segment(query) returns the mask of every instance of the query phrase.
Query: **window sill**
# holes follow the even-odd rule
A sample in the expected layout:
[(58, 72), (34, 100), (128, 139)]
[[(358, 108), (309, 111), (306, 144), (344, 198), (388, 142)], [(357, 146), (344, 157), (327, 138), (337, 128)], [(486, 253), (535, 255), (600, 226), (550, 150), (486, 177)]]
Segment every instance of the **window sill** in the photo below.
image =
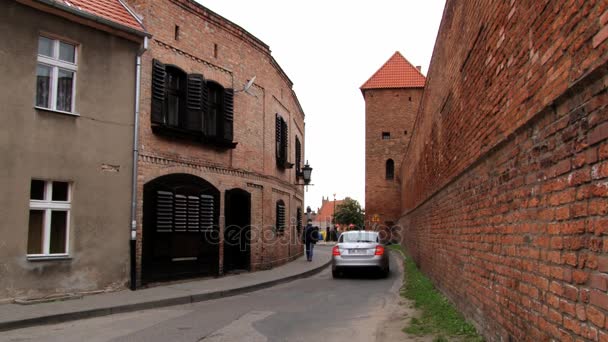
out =
[(48, 112), (56, 113), (61, 114), (78, 117), (81, 115), (79, 113), (62, 111), (43, 107), (35, 106), (34, 108), (37, 110)]
[(27, 255), (26, 257), (27, 261), (35, 262), (38, 261), (44, 261), (65, 260), (70, 260), (73, 258), (72, 257), (66, 254), (61, 254), (57, 255)]
[(202, 132), (185, 130), (186, 129), (177, 128), (164, 125), (157, 125), (153, 124), (152, 129), (153, 133), (163, 136), (168, 137), (198, 142), (205, 145), (209, 145), (221, 148), (233, 149), (237, 147), (237, 142), (230, 141), (218, 138), (210, 137), (205, 136)]

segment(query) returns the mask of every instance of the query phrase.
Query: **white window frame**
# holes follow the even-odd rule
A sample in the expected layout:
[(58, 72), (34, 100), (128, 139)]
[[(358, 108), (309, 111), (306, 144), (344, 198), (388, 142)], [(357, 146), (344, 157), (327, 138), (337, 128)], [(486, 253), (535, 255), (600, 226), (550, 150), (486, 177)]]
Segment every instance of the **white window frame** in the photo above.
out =
[[(27, 259), (31, 260), (40, 259), (48, 259), (69, 258), (70, 252), (70, 217), (72, 193), (72, 183), (68, 182), (68, 196), (67, 201), (53, 201), (52, 196), (53, 180), (48, 180), (32, 179), (37, 180), (44, 181), (44, 199), (40, 200), (30, 199), (30, 211), (35, 210), (44, 211), (43, 226), (43, 235), (42, 240), (43, 250), (43, 254), (27, 254)], [(53, 211), (66, 211), (66, 230), (65, 253), (50, 253), (51, 227), (51, 216)]]
[[(66, 114), (74, 115), (78, 116), (75, 106), (77, 79), (77, 72), (78, 68), (77, 64), (78, 60), (78, 44), (70, 41), (60, 39), (51, 35), (44, 34), (40, 34), (39, 37), (43, 37), (52, 40), (52, 57), (37, 54), (37, 65), (43, 65), (51, 68), (49, 92), (49, 97), (50, 107), (37, 106), (34, 98), (35, 108), (54, 111)], [(70, 112), (57, 109), (57, 93), (59, 69), (62, 69), (73, 72), (72, 100)], [(59, 59), (60, 42), (74, 46), (74, 63), (67, 62)]]

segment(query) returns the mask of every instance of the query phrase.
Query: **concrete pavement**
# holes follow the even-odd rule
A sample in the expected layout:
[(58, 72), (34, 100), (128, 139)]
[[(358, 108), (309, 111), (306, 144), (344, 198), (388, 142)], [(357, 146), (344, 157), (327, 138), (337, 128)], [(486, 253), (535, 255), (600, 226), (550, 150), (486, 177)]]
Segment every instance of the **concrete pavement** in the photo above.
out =
[(134, 291), (126, 290), (115, 292), (92, 295), (77, 299), (62, 301), (27, 305), (13, 304), (0, 305), (0, 331), (4, 331), (36, 325), (56, 323), (87, 318), (168, 306), (200, 302), (254, 291), (318, 273), (330, 263), (331, 245), (320, 245), (315, 248), (315, 255), (312, 262), (307, 262), (304, 256), (284, 265), (269, 270), (226, 276), (218, 278), (195, 280), (152, 287)]

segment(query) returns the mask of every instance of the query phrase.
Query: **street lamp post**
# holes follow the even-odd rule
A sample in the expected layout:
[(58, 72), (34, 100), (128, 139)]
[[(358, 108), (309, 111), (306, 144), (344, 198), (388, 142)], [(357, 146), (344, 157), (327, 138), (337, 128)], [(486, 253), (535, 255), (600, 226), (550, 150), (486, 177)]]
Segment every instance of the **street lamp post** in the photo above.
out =
[(334, 193), (333, 196), (334, 201), (333, 202), (333, 229), (334, 231), (337, 230), (336, 223), (335, 214), (336, 216), (336, 193)]

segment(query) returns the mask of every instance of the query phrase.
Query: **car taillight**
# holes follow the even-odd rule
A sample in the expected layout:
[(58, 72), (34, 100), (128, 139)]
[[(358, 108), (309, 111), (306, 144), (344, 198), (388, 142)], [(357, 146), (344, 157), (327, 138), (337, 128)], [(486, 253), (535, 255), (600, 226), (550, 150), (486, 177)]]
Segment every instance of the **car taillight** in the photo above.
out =
[(384, 254), (385, 250), (386, 249), (382, 246), (376, 246), (375, 253), (375, 255), (380, 256)]
[(340, 251), (338, 246), (334, 246), (332, 251), (332, 255), (335, 256), (340, 256)]

